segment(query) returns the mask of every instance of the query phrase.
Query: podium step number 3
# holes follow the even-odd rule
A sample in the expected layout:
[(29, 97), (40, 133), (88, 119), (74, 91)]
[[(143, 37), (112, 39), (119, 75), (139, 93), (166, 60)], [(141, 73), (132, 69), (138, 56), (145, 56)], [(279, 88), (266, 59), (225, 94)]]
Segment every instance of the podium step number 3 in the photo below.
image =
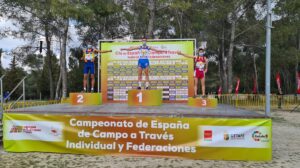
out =
[(102, 94), (100, 93), (70, 93), (70, 101), (72, 105), (101, 105), (102, 103)]
[(201, 107), (216, 108), (218, 104), (218, 102), (216, 98), (197, 98), (189, 97), (188, 100), (188, 105), (191, 106), (197, 107)]
[(162, 90), (129, 90), (128, 93), (128, 105), (131, 106), (158, 106), (162, 105)]

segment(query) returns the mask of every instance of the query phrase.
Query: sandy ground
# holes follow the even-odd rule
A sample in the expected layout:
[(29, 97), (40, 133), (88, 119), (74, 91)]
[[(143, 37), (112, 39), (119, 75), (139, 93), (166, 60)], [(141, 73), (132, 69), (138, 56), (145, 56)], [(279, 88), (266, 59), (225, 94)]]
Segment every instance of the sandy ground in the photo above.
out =
[(286, 168), (296, 168), (300, 167), (300, 112), (293, 112), (293, 113), (281, 111), (274, 111), (273, 114), (273, 159), (269, 162), (222, 161), (198, 160), (189, 160), (165, 158), (135, 157), (124, 157), (102, 156), (75, 155), (67, 154), (34, 153), (6, 153), (1, 146), (0, 153), (0, 168), (73, 168), (77, 168), (115, 167), (119, 168), (124, 167), (143, 167), (147, 168), (158, 167), (181, 167), (200, 168), (204, 167), (211, 168), (232, 168), (251, 167), (256, 168), (263, 167), (267, 168), (271, 167)]

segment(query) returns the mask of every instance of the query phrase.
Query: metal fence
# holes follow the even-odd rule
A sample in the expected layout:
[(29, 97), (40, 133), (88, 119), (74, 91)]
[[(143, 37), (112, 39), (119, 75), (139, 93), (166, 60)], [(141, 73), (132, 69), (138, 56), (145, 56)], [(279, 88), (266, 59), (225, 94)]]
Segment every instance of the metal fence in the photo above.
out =
[(49, 100), (47, 101), (29, 101), (13, 103), (8, 103), (4, 104), (3, 109), (5, 110), (3, 111), (8, 111), (12, 109), (24, 108), (38, 106), (43, 106), (45, 105), (58, 104), (62, 102), (59, 100)]
[[(265, 95), (249, 94), (226, 94), (228, 95), (215, 96), (219, 99), (219, 104), (228, 104), (238, 108), (244, 108), (254, 110), (265, 110), (265, 105), (266, 99)], [(294, 110), (299, 107), (298, 106), (300, 103), (300, 95), (271, 95), (270, 103), (271, 105), (271, 109), (274, 110), (278, 109), (287, 110)]]

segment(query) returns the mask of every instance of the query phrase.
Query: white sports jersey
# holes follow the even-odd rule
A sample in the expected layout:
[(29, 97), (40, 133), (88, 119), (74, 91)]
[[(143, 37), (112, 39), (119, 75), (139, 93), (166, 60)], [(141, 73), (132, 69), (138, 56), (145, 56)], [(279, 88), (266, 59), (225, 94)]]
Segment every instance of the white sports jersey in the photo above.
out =
[(150, 54), (150, 47), (146, 46), (140, 46), (139, 51), (139, 59), (148, 59)]

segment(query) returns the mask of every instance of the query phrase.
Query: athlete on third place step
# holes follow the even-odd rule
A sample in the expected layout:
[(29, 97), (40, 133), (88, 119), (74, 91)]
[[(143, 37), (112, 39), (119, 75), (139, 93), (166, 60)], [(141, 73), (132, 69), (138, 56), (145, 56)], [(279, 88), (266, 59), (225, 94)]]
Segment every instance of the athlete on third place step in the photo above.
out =
[(95, 72), (94, 59), (95, 61), (95, 53), (105, 53), (112, 52), (112, 50), (105, 50), (103, 51), (95, 49), (90, 45), (88, 45), (88, 47), (82, 52), (84, 53), (82, 58), (80, 59), (83, 60), (84, 60), (84, 71), (83, 88), (83, 92), (87, 92), (87, 80), (89, 72), (90, 72), (91, 76), (91, 92), (94, 92), (95, 78), (94, 76)]
[(141, 90), (142, 84), (142, 76), (143, 70), (145, 73), (146, 81), (145, 85), (145, 89), (148, 90), (150, 86), (149, 81), (149, 68), (150, 64), (149, 62), (150, 50), (152, 50), (158, 52), (164, 52), (167, 50), (159, 50), (148, 46), (147, 44), (147, 40), (148, 39), (144, 38), (142, 40), (142, 46), (139, 46), (127, 48), (122, 48), (121, 50), (131, 51), (134, 50), (139, 50), (138, 70), (138, 87), (137, 89)]
[(202, 93), (202, 97), (205, 97), (205, 74), (207, 73), (208, 67), (208, 62), (206, 56), (205, 58), (205, 53), (203, 49), (204, 48), (199, 48), (198, 52), (196, 56), (189, 55), (182, 53), (180, 52), (182, 51), (178, 51), (177, 54), (180, 55), (190, 58), (194, 58), (195, 63), (194, 76), (194, 97), (198, 96), (197, 95), (198, 86), (198, 82), (199, 78), (201, 82)]

